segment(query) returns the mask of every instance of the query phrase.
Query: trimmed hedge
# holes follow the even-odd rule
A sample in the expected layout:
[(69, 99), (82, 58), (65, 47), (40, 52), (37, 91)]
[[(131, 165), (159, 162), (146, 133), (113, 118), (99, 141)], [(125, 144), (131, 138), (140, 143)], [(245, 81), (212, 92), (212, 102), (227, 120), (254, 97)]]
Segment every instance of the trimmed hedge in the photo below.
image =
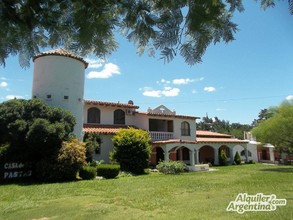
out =
[(178, 174), (183, 172), (187, 169), (187, 165), (184, 163), (180, 161), (161, 161), (156, 167), (159, 171), (160, 172), (166, 174)]
[(88, 166), (83, 166), (79, 172), (79, 175), (82, 179), (87, 180), (95, 179), (97, 175), (97, 172), (96, 167)]
[(120, 166), (115, 164), (101, 164), (96, 167), (97, 171), (97, 175), (100, 176), (101, 176), (107, 179), (113, 178), (117, 177), (120, 171)]

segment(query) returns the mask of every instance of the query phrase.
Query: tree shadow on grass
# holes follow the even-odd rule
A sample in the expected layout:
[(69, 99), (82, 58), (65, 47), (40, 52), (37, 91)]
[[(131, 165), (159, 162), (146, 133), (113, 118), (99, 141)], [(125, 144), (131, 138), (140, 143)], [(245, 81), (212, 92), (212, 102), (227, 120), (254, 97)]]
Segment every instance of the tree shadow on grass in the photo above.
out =
[(261, 169), (261, 171), (274, 172), (280, 172), (289, 173), (293, 173), (293, 167), (280, 167), (278, 168), (271, 168)]

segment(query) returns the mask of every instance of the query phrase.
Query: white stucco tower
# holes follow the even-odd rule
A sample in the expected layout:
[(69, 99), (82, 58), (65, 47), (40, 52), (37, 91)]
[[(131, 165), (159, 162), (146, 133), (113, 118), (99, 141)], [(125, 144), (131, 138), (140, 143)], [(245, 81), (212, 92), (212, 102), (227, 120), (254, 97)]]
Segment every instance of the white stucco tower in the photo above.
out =
[(87, 68), (88, 64), (84, 59), (74, 54), (63, 49), (57, 49), (55, 50), (48, 51), (37, 55), (33, 58), (34, 64), (33, 85), (32, 90), (32, 98), (38, 98), (46, 102), (48, 105), (53, 106), (61, 107), (71, 112), (76, 117), (76, 124), (74, 129), (74, 133), (78, 138), (82, 138), (83, 116), (83, 106), (84, 84), (84, 70)]

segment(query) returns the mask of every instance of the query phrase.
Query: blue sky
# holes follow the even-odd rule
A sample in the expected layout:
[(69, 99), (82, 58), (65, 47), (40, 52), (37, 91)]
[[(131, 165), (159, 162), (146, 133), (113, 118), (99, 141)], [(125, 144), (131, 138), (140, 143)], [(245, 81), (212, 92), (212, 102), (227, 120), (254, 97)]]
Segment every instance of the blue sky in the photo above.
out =
[[(245, 1), (245, 11), (234, 15), (233, 21), (239, 25), (239, 30), (235, 35), (236, 40), (227, 44), (210, 45), (205, 54), (202, 63), (192, 66), (186, 65), (181, 57), (176, 57), (171, 63), (165, 64), (160, 58), (159, 51), (154, 59), (146, 54), (141, 56), (136, 55), (136, 48), (124, 38), (119, 37), (120, 48), (104, 61), (92, 56), (84, 58), (91, 64), (85, 71), (85, 99), (127, 103), (129, 99), (133, 100), (135, 104), (140, 106), (139, 111), (146, 111), (148, 107), (154, 108), (162, 104), (182, 115), (189, 115), (202, 117), (207, 115), (212, 118), (216, 116), (222, 120), (250, 124), (257, 117), (261, 109), (278, 105), (285, 100), (293, 100), (293, 58), (292, 54), (293, 48), (293, 16), (289, 14), (287, 1), (278, 1), (275, 8), (264, 11), (260, 9), (259, 4), (252, 1)], [(17, 57), (11, 57), (6, 61), (6, 67), (0, 66), (0, 102), (16, 97), (27, 99), (31, 98), (31, 93), (33, 70), (33, 62), (28, 70), (20, 68)]]

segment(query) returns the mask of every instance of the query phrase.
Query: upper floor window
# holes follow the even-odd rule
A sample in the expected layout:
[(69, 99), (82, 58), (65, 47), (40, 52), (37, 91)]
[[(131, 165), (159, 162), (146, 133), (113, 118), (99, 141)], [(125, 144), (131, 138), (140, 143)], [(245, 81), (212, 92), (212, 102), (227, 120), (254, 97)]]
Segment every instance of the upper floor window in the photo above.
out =
[(114, 111), (114, 124), (125, 124), (125, 112), (123, 110), (119, 109), (118, 109)]
[(187, 122), (185, 121), (181, 123), (181, 136), (190, 136), (190, 124)]
[(97, 108), (93, 107), (88, 109), (87, 119), (87, 123), (100, 123), (100, 110)]

